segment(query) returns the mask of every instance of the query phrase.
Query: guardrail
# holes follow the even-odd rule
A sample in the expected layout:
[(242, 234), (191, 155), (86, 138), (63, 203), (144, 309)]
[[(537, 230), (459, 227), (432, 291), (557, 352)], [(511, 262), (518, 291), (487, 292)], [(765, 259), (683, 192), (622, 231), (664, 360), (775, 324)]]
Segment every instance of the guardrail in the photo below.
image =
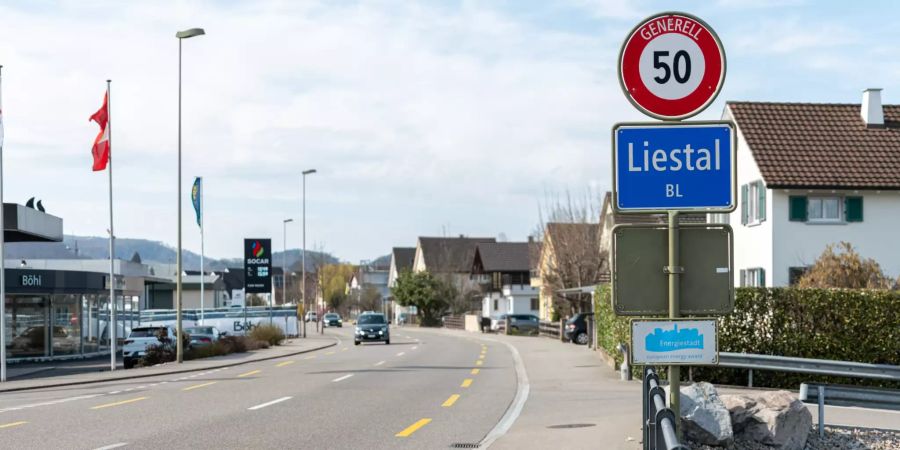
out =
[(652, 366), (645, 366), (643, 373), (642, 406), (643, 418), (642, 428), (643, 432), (643, 450), (656, 450), (660, 449), (671, 450), (688, 450), (688, 447), (680, 443), (677, 436), (675, 413), (665, 405), (665, 392), (659, 383), (659, 378)]
[(900, 381), (900, 366), (863, 363), (767, 355), (719, 352), (719, 366), (721, 367), (749, 369), (748, 380), (748, 387), (753, 387), (753, 370), (779, 371), (858, 378), (864, 378), (891, 381)]
[(562, 334), (561, 329), (562, 322), (539, 321), (539, 335), (545, 337), (549, 337), (557, 339), (561, 339)]

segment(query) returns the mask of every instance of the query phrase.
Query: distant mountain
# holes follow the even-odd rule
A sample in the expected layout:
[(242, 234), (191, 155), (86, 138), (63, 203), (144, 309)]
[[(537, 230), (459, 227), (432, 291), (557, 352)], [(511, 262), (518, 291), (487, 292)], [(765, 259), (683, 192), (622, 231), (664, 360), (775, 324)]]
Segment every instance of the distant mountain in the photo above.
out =
[[(12, 259), (107, 259), (109, 254), (107, 238), (66, 235), (62, 243), (6, 243), (5, 248), (5, 258)], [(116, 243), (116, 258), (129, 260), (137, 253), (143, 263), (176, 263), (176, 248), (162, 242), (139, 239), (117, 238)], [(227, 267), (239, 267), (243, 265), (242, 257), (218, 259), (206, 257), (204, 263), (206, 270), (222, 270)], [(306, 261), (308, 269), (318, 263), (335, 263), (339, 260), (330, 254), (308, 251)], [(183, 249), (182, 256), (185, 270), (199, 270), (200, 262), (200, 254)], [(302, 253), (300, 249), (291, 249), (286, 252), (286, 262), (289, 267), (299, 267)], [(273, 257), (273, 265), (280, 267), (282, 263), (282, 252), (274, 252)]]

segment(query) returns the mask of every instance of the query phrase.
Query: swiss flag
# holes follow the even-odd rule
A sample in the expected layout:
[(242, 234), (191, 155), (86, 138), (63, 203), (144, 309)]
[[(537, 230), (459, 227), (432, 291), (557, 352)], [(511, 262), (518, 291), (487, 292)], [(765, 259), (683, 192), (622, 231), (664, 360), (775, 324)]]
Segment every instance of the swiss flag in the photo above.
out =
[(103, 104), (99, 110), (91, 116), (89, 120), (97, 122), (101, 129), (95, 139), (92, 150), (93, 160), (93, 171), (101, 171), (105, 169), (109, 160), (110, 150), (108, 122), (109, 117), (108, 110), (108, 93), (104, 95)]

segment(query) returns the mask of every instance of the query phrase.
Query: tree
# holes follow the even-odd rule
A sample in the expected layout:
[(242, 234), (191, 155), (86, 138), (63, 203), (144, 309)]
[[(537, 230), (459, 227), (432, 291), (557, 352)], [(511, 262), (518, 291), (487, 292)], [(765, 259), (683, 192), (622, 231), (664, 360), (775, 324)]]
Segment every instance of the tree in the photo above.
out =
[(360, 311), (381, 311), (382, 296), (378, 289), (370, 285), (369, 286), (365, 286), (359, 294), (359, 307)]
[(319, 284), (323, 298), (327, 306), (338, 311), (340, 307), (347, 304), (347, 284), (350, 280), (354, 271), (354, 266), (347, 264), (326, 264), (318, 268)]
[(402, 306), (416, 306), (422, 326), (440, 326), (440, 317), (448, 309), (448, 302), (441, 292), (445, 287), (434, 276), (427, 272), (414, 273), (408, 270), (402, 272), (398, 277), (392, 291), (395, 301)]
[(829, 244), (813, 265), (799, 280), (798, 287), (803, 288), (836, 288), (859, 289), (889, 289), (894, 287), (894, 281), (884, 274), (878, 263), (872, 259), (863, 259), (855, 250), (850, 243), (842, 241), (838, 244)]

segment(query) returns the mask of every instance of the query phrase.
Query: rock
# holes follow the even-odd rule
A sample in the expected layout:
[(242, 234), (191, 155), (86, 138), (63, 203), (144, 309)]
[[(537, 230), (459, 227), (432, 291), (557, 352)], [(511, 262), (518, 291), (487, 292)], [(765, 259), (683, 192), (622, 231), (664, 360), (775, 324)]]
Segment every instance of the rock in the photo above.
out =
[(754, 441), (784, 450), (803, 450), (812, 425), (812, 416), (806, 407), (789, 391), (773, 391), (751, 395), (725, 395), (720, 398), (729, 411), (735, 438)]
[(712, 384), (704, 382), (698, 382), (680, 389), (681, 393), (680, 407), (682, 419), (682, 427), (684, 435), (687, 439), (698, 443), (717, 446), (730, 446), (733, 442), (733, 435), (730, 415)]

